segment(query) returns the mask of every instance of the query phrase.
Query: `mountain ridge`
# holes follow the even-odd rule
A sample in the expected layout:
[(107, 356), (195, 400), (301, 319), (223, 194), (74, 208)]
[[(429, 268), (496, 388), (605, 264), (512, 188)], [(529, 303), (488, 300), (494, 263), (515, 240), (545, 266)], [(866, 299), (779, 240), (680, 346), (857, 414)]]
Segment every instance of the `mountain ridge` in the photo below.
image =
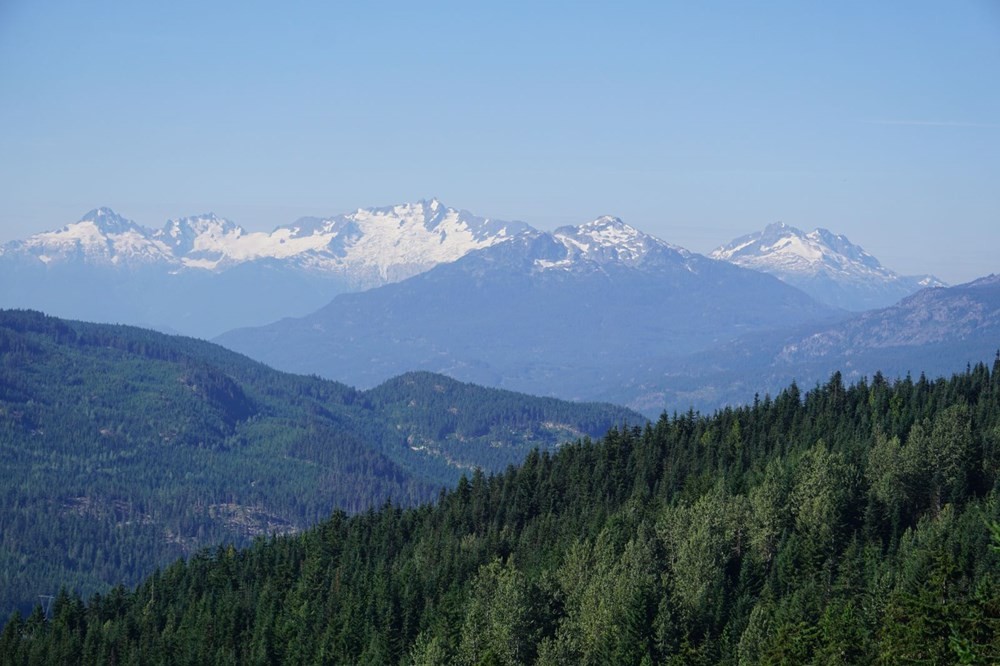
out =
[[(710, 259), (646, 233), (611, 215), (542, 232), (523, 222), (508, 222), (482, 217), (427, 199), (416, 202), (370, 208), (328, 217), (305, 217), (267, 232), (248, 230), (212, 212), (168, 220), (160, 229), (146, 228), (106, 208), (96, 208), (74, 223), (0, 246), (0, 306), (39, 309), (68, 318), (131, 324), (211, 338), (232, 330), (263, 325), (289, 317), (303, 317), (322, 308), (338, 295), (396, 283), (493, 247), (490, 252), (465, 262), (470, 275), (484, 275), (505, 261), (524, 262), (524, 269), (556, 281), (555, 274), (620, 274), (624, 270), (659, 271), (682, 283), (681, 273), (719, 272)], [(776, 275), (832, 307), (860, 308), (857, 298), (892, 302), (921, 286), (897, 277), (845, 238), (819, 229), (808, 242), (837, 246), (845, 266), (853, 262), (865, 269), (844, 286), (825, 275), (808, 275), (804, 281)], [(744, 239), (726, 258), (739, 265), (750, 244)], [(770, 230), (779, 235), (793, 228), (782, 225)]]
[[(78, 221), (55, 231), (34, 234), (25, 240), (6, 243), (0, 251), (8, 256), (34, 257), (46, 264), (74, 259), (100, 264), (125, 265), (137, 262), (160, 262), (173, 270), (194, 269), (221, 271), (242, 263), (270, 259), (289, 260), (300, 269), (344, 275), (360, 287), (402, 279), (439, 263), (453, 260), (470, 251), (497, 243), (531, 227), (523, 223), (498, 221), (475, 216), (469, 212), (448, 207), (435, 199), (378, 208), (369, 208), (325, 218), (304, 218), (269, 232), (251, 232), (229, 220), (210, 213), (168, 220), (161, 229), (146, 228), (104, 207), (90, 211)], [(64, 251), (52, 257), (49, 252), (69, 247), (77, 250), (72, 255)]]
[(475, 468), (498, 473), (538, 448), (548, 451), (574, 439), (599, 437), (616, 425), (645, 423), (642, 415), (614, 405), (579, 404), (485, 388), (438, 375), (408, 373), (367, 391), (315, 377), (288, 375), (204, 341), (131, 327), (70, 321), (31, 311), (0, 310), (0, 495), (19, 498), (0, 507), (0, 618), (6, 618), (15, 606), (27, 612), (40, 589), (66, 587), (96, 591), (131, 581), (199, 548), (226, 542), (246, 545), (256, 537), (296, 532), (336, 511), (361, 512), (391, 501), (398, 506), (425, 502)]
[(0, 659), (12, 663), (122, 663), (555, 664), (992, 663), (1000, 645), (1000, 506), (995, 493), (1000, 479), (1000, 360), (942, 379), (846, 383), (838, 373), (811, 391), (792, 384), (773, 397), (708, 416), (685, 411), (646, 426), (611, 430), (603, 439), (532, 454), (500, 475), (474, 473), (428, 506), (403, 510), (395, 503), (356, 516), (336, 514), (303, 534), (256, 542), (248, 549), (217, 547), (158, 571), (133, 590), (120, 587), (88, 601), (70, 589), (54, 598), (50, 620), (40, 604), (30, 616), (14, 615), (0, 636)]
[(326, 305), (335, 295), (405, 279), (444, 262), (453, 261), (473, 249), (499, 244), (530, 228), (527, 224), (482, 218), (432, 200), (367, 209), (325, 218), (304, 218), (269, 232), (248, 232), (237, 224), (210, 213), (169, 220), (159, 229), (146, 228), (106, 208), (95, 209), (74, 223), (0, 246), (0, 307), (37, 309), (68, 318), (138, 325), (208, 338), (234, 328), (268, 323), (283, 317), (304, 315)]
[[(594, 222), (550, 232), (531, 231), (400, 282), (362, 292), (338, 295), (326, 306), (302, 318), (289, 318), (261, 327), (232, 330), (214, 339), (219, 343), (283, 369), (339, 378), (360, 386), (370, 386), (404, 370), (430, 370), (475, 383), (573, 399), (587, 399), (603, 385), (620, 383), (650, 358), (682, 355), (709, 348), (746, 332), (835, 317), (841, 314), (772, 276), (708, 258), (645, 235), (612, 218), (600, 218)], [(625, 234), (629, 243), (598, 242)]]
[(944, 282), (931, 275), (902, 276), (883, 266), (876, 258), (842, 234), (835, 234), (822, 227), (806, 233), (795, 227), (780, 222), (767, 225), (764, 230), (747, 234), (715, 249), (708, 256), (771, 274), (805, 291), (815, 298), (830, 305), (853, 311), (859, 311), (888, 306), (926, 286), (945, 286)]
[(992, 361), (1000, 347), (1000, 276), (990, 275), (957, 286), (925, 288), (888, 307), (854, 314), (831, 323), (809, 324), (784, 330), (748, 335), (679, 361), (654, 364), (623, 391), (594, 395), (595, 399), (612, 399), (650, 415), (669, 404), (681, 409), (691, 404), (703, 409), (713, 409), (752, 394), (773, 393), (793, 381), (807, 387), (824, 380), (837, 370), (847, 381), (858, 381), (880, 374), (891, 379), (923, 374), (933, 378), (963, 365)]

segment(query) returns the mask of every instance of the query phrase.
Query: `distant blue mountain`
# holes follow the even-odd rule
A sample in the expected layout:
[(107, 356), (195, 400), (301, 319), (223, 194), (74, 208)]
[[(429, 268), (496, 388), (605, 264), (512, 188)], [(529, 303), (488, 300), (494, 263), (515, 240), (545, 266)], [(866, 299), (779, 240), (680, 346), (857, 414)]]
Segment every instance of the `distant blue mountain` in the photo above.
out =
[(686, 359), (653, 364), (629, 386), (610, 387), (604, 396), (649, 414), (657, 414), (665, 407), (682, 411), (691, 406), (704, 410), (746, 400), (755, 393), (776, 393), (794, 380), (805, 389), (827, 382), (833, 372), (841, 372), (845, 382), (853, 382), (880, 372), (889, 379), (925, 374), (931, 378), (950, 374), (954, 369), (979, 362), (992, 362), (1000, 347), (1000, 276), (992, 275), (962, 285), (926, 288), (890, 307), (858, 314), (835, 322), (800, 326), (783, 331), (751, 334)]
[(782, 223), (768, 225), (763, 231), (741, 237), (713, 251), (711, 257), (771, 274), (801, 289), (821, 302), (851, 311), (861, 311), (888, 306), (926, 287), (947, 285), (932, 275), (902, 276), (885, 267), (873, 256), (841, 235), (820, 228), (808, 233)]
[(436, 200), (363, 210), (327, 218), (306, 218), (268, 233), (248, 231), (211, 213), (169, 221), (160, 229), (146, 228), (106, 208), (95, 209), (75, 223), (0, 246), (0, 307), (34, 308), (65, 317), (104, 322), (128, 323), (208, 337), (235, 327), (262, 324), (287, 316), (308, 314), (330, 301), (336, 294), (394, 282), (463, 256), (467, 252), (503, 241), (530, 227), (522, 223), (490, 220), (444, 206)]
[(833, 318), (841, 314), (771, 276), (701, 256), (642, 233), (615, 218), (602, 218), (578, 227), (565, 227), (550, 233), (530, 231), (398, 283), (363, 292), (336, 296), (331, 303), (307, 317), (286, 319), (266, 326), (230, 331), (215, 341), (281, 369), (317, 374), (361, 386), (371, 386), (402, 372), (419, 369), (443, 373), (467, 381), (571, 399), (586, 399), (595, 394), (610, 395), (664, 359), (675, 359), (722, 344), (749, 332), (772, 330)]

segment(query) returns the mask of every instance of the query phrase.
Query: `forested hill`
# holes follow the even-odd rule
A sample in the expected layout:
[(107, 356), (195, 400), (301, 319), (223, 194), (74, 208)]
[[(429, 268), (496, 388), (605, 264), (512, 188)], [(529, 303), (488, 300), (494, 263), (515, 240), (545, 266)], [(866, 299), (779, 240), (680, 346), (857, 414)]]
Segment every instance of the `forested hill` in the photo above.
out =
[(616, 424), (646, 422), (636, 413), (609, 405), (567, 403), (463, 384), (439, 375), (410, 374), (366, 393), (335, 382), (281, 373), (209, 343), (135, 328), (66, 321), (27, 311), (0, 311), (0, 619), (17, 606), (27, 612), (41, 595), (54, 593), (62, 584), (87, 594), (121, 582), (136, 583), (155, 569), (204, 546), (226, 542), (249, 545), (257, 534), (294, 533), (330, 516), (336, 508), (354, 513), (389, 500), (406, 507), (430, 500), (476, 466), (497, 471), (519, 462), (535, 447), (547, 449), (583, 436), (600, 437)]
[(555, 453), (534, 453), (519, 467), (494, 476), (474, 474), (434, 504), (408, 510), (391, 504), (353, 517), (340, 513), (304, 534), (261, 540), (248, 549), (218, 548), (175, 563), (131, 591), (121, 587), (85, 603), (76, 595), (60, 594), (49, 611), (11, 619), (0, 638), (0, 663), (91, 663), (610, 664), (997, 663), (1000, 657), (1000, 360), (991, 368), (980, 365), (950, 379), (887, 382), (881, 377), (847, 388), (838, 376), (803, 396), (794, 385), (773, 398), (706, 417), (688, 413), (563, 447)]

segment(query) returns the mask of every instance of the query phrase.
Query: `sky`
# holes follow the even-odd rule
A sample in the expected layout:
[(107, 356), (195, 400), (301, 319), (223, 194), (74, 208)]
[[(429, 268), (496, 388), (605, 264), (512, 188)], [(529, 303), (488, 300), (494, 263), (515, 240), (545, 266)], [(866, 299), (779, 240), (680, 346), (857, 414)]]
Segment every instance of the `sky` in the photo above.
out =
[(954, 284), (1000, 269), (1000, 0), (576, 2), (142, 2), (0, 0), (0, 243), (62, 226), (103, 205), (146, 226), (161, 227), (167, 219), (213, 211), (251, 230), (268, 230), (306, 215), (322, 216), (434, 197), (452, 207), (549, 229), (610, 214), (674, 244), (702, 253), (772, 222), (845, 234), (900, 274), (931, 273)]

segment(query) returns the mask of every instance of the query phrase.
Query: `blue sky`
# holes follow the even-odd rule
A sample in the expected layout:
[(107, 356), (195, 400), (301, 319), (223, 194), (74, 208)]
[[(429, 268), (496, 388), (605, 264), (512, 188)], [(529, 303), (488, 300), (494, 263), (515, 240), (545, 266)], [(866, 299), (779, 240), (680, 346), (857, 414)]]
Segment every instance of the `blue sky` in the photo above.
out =
[(524, 2), (484, 3), (44, 2), (0, 0), (0, 242), (61, 226), (104, 204), (145, 225), (159, 227), (170, 217), (213, 211), (252, 229), (269, 229), (304, 215), (324, 215), (436, 196), (448, 205), (503, 219), (521, 219), (545, 230), (611, 213), (666, 240), (702, 252), (775, 221), (844, 233), (898, 272), (935, 274), (953, 283), (1000, 270), (1000, 4), (997, 0), (847, 2)]

